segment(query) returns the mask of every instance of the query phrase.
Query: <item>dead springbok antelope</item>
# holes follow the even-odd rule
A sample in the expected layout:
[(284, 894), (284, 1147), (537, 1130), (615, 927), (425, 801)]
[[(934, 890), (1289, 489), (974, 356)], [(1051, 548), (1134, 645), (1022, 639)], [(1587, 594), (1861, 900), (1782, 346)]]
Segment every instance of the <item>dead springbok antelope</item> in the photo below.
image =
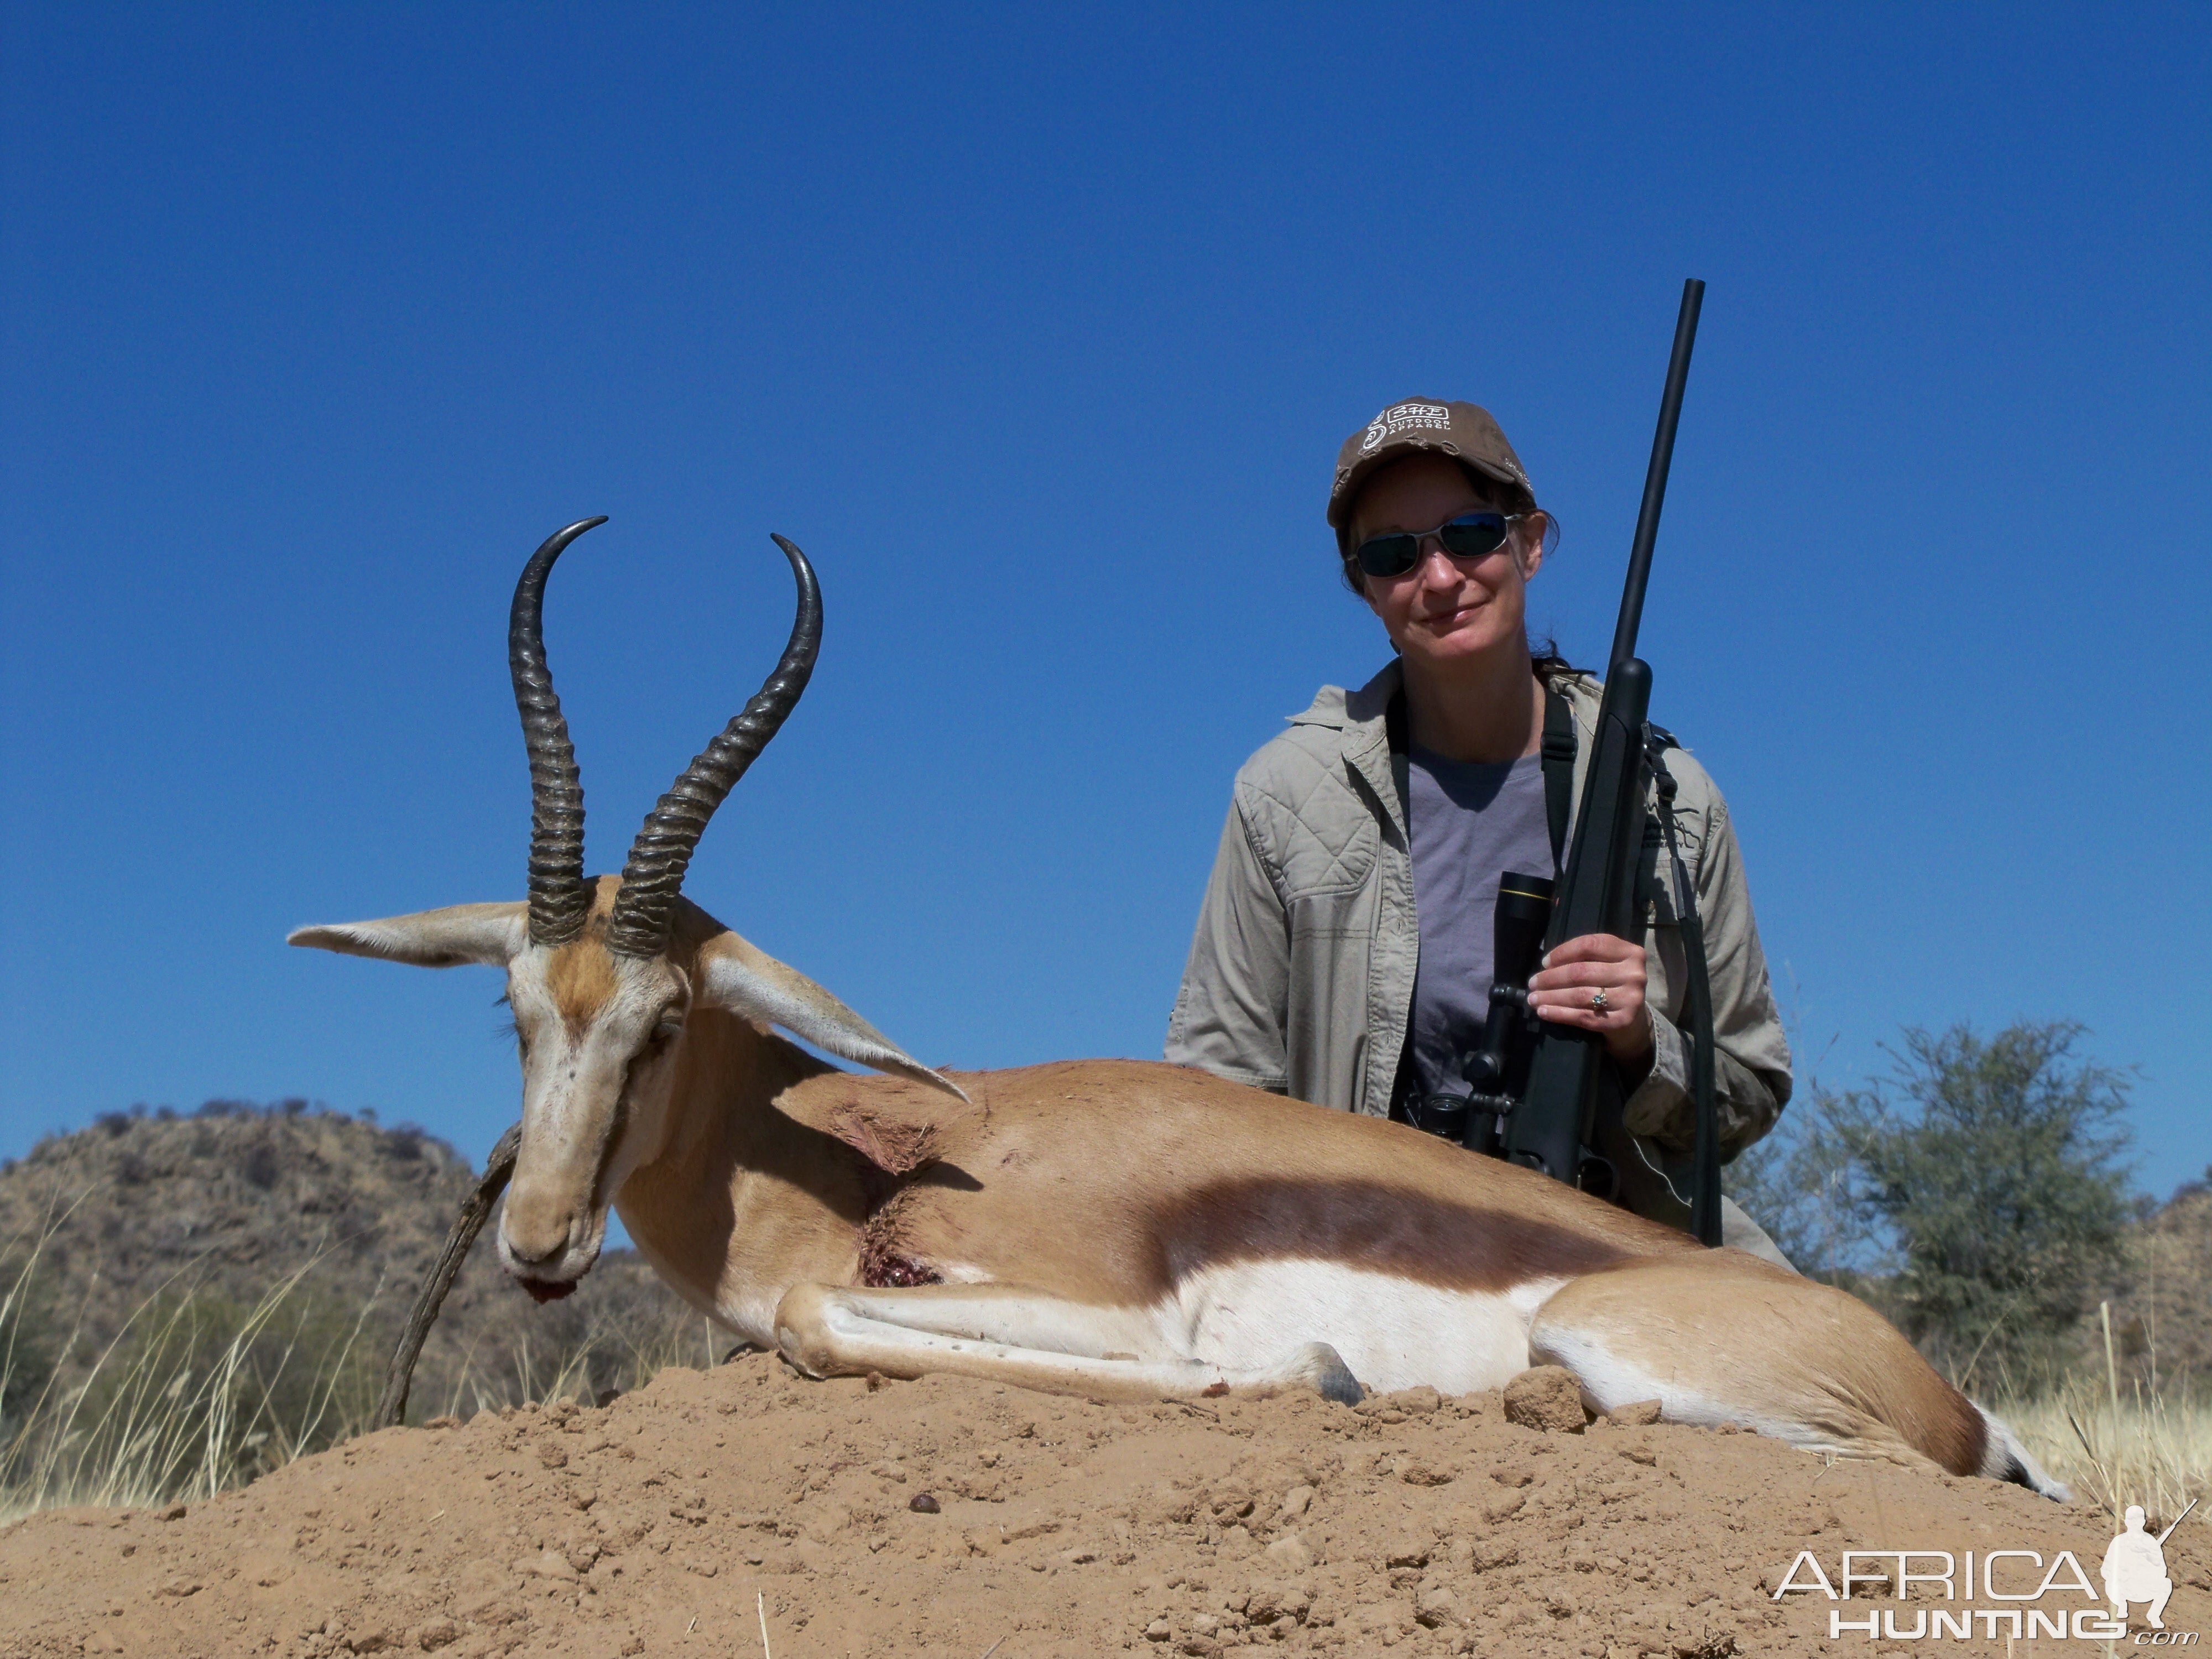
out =
[[(708, 819), (793, 708), (811, 672), (822, 627), (817, 585), (800, 550), (777, 537), (798, 580), (798, 620), (777, 670), (647, 817), (619, 878), (585, 879), (580, 777), (541, 642), (543, 590), (556, 559), (596, 518), (557, 532), (528, 561), (514, 598), (508, 649), (534, 785), (527, 898), (295, 932), (291, 943), (436, 967), (478, 963), (503, 969), (520, 1041), (524, 1104), (497, 1249), (507, 1270), (541, 1299), (569, 1291), (599, 1252), (610, 1202), (661, 1276), (711, 1320), (815, 1375), (953, 1371), (1036, 1389), (1132, 1399), (1310, 1387), (1337, 1401), (1425, 1383), (1453, 1395), (1499, 1386), (1534, 1361), (1565, 1364), (1596, 1410), (1657, 1399), (1667, 1421), (1747, 1426), (1805, 1448), (2013, 1480), (2062, 1497), (2003, 1425), (1946, 1383), (1889, 1325), (1856, 1300), (1729, 1249), (1715, 1250), (1535, 1174), (1385, 1121), (1324, 1110), (1166, 1064), (1099, 1060), (946, 1077), (914, 1060), (823, 988), (763, 953), (680, 896), (683, 876)], [(448, 1249), (448, 1279), (504, 1172), (500, 1157)], [(884, 1076), (842, 1072), (771, 1030), (774, 1025)]]

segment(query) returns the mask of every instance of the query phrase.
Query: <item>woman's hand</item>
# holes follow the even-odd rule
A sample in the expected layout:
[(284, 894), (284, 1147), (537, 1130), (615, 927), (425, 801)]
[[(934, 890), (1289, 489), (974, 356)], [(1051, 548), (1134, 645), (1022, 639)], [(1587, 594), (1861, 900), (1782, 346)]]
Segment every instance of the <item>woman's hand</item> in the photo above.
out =
[[(1641, 945), (1600, 933), (1568, 940), (1547, 953), (1541, 970), (1531, 976), (1528, 985), (1530, 1008), (1545, 1020), (1601, 1034), (1613, 1060), (1631, 1069), (1648, 1062), (1655, 1043), (1645, 1000), (1646, 980), (1645, 953)], [(1593, 1006), (1594, 995), (1601, 990), (1603, 1007)]]

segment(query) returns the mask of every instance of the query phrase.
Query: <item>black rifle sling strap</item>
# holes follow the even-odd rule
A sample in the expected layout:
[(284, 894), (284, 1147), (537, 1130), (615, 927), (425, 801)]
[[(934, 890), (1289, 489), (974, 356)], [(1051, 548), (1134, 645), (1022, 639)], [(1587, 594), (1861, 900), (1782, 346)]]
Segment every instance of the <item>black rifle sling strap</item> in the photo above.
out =
[[(1408, 830), (1407, 854), (1410, 861), (1410, 792), (1406, 769), (1409, 766), (1410, 744), (1406, 697), (1402, 689), (1389, 699), (1385, 708), (1385, 728), (1394, 778), (1401, 787), (1401, 804)], [(1410, 1006), (1393, 1084), (1389, 1115), (1395, 1121), (1413, 1123), (1420, 1091), (1413, 1054), (1413, 1022)]]
[(1564, 870), (1565, 849), (1573, 804), (1573, 771), (1577, 749), (1577, 739), (1571, 708), (1566, 698), (1547, 681), (1543, 684), (1546, 706), (1540, 753), (1546, 793), (1547, 823), (1556, 876)]
[(1714, 1020), (1706, 952), (1694, 889), (1680, 852), (1674, 815), (1677, 784), (1663, 762), (1663, 750), (1680, 746), (1665, 729), (1646, 724), (1645, 745), (1659, 799), (1657, 814), (1671, 866), (1674, 901), (1686, 959), (1686, 1002), (1692, 1026), (1691, 1081), (1694, 1111), (1692, 1230), (1703, 1243), (1714, 1248), (1721, 1243), (1719, 1159)]

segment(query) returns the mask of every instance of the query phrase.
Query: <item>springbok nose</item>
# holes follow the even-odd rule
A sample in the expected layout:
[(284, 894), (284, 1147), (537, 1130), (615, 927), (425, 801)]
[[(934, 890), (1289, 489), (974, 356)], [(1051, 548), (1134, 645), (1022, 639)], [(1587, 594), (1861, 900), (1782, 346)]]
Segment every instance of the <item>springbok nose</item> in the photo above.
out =
[(567, 1214), (554, 1206), (514, 1201), (511, 1194), (509, 1205), (503, 1218), (501, 1231), (510, 1256), (519, 1264), (535, 1265), (560, 1256), (570, 1242)]
[(526, 1249), (510, 1235), (507, 1241), (509, 1254), (515, 1264), (521, 1267), (534, 1267), (541, 1265), (562, 1253), (558, 1244), (549, 1245), (542, 1249)]

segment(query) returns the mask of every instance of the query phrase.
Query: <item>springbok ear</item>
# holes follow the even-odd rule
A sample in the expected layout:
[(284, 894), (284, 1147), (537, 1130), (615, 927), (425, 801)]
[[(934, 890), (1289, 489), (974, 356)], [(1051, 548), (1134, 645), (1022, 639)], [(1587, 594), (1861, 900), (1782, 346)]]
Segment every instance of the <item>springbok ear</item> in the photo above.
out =
[(527, 935), (527, 904), (520, 901), (460, 905), (386, 919), (297, 929), (287, 936), (287, 944), (436, 968), (468, 964), (504, 966), (524, 948)]
[(811, 979), (761, 951), (733, 933), (724, 932), (701, 946), (697, 959), (702, 998), (744, 1018), (779, 1025), (827, 1052), (885, 1073), (905, 1076), (941, 1089), (965, 1101), (969, 1097), (953, 1083), (906, 1054), (842, 1001)]

